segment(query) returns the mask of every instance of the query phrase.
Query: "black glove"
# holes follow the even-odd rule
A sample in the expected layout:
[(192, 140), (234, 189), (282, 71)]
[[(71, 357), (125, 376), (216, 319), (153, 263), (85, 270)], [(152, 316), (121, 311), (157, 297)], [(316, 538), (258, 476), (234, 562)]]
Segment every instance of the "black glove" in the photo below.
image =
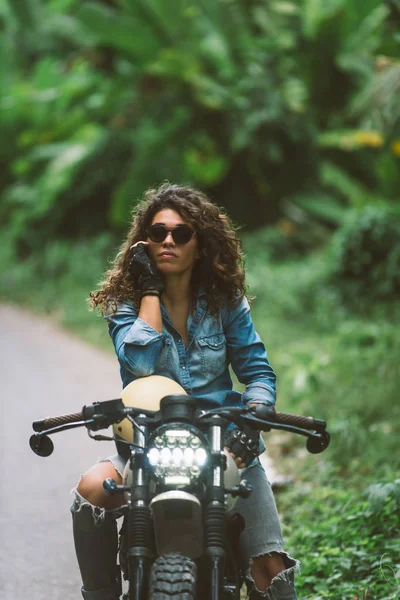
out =
[(271, 402), (267, 402), (259, 400), (250, 401), (251, 412), (259, 419), (264, 419), (274, 421), (276, 412), (275, 407)]
[(259, 454), (259, 433), (253, 429), (246, 425), (245, 425), (240, 429), (236, 427), (233, 429), (226, 432), (224, 441), (225, 445), (237, 458), (241, 458), (247, 467)]
[(130, 254), (129, 271), (135, 283), (142, 293), (142, 296), (147, 295), (156, 295), (160, 296), (164, 289), (164, 285), (161, 273), (155, 266), (148, 255), (145, 244), (140, 243), (136, 246), (131, 248)]

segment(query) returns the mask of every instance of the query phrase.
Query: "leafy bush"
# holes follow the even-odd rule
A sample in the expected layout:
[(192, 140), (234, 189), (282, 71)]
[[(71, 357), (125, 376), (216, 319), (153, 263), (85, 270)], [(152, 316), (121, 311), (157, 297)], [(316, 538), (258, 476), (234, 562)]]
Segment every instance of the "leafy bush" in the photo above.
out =
[(310, 600), (398, 600), (400, 591), (400, 530), (398, 516), (400, 508), (400, 480), (370, 485), (362, 492), (351, 488), (341, 480), (331, 478), (330, 484), (316, 486), (294, 486), (289, 492), (278, 497), (278, 507), (284, 514), (284, 531), (288, 548), (302, 563), (301, 572), (297, 578), (297, 589), (300, 597)]
[(344, 291), (357, 295), (366, 295), (370, 297), (385, 298), (395, 297), (400, 291), (400, 213), (391, 210), (389, 206), (371, 205), (361, 209), (357, 209), (349, 212), (343, 225), (335, 235), (332, 241), (332, 278)]

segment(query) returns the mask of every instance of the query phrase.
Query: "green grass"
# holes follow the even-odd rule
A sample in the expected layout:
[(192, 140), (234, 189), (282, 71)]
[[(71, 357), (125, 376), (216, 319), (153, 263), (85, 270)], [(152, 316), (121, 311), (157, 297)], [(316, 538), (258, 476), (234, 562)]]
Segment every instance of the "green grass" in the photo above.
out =
[[(282, 518), (287, 550), (303, 562), (297, 585), (302, 600), (394, 600), (400, 597), (400, 498), (398, 437), (400, 432), (400, 368), (400, 307), (398, 302), (378, 302), (366, 293), (344, 301), (340, 290), (329, 282), (329, 255), (322, 251), (296, 261), (272, 263), (254, 250), (248, 257), (248, 278), (251, 293), (257, 296), (251, 307), (256, 327), (266, 345), (270, 361), (278, 375), (278, 410), (326, 418), (332, 438), (330, 447), (321, 455), (310, 455), (305, 450), (304, 440), (288, 434), (272, 435), (269, 445), (277, 469), (294, 476), (294, 484), (276, 495)], [(17, 263), (11, 254), (4, 253), (0, 267), (1, 299), (50, 316), (63, 326), (95, 345), (112, 350), (103, 319), (87, 310), (86, 299), (89, 291), (95, 288), (107, 263), (108, 256), (114, 252), (106, 235), (89, 242), (48, 244), (42, 255)]]

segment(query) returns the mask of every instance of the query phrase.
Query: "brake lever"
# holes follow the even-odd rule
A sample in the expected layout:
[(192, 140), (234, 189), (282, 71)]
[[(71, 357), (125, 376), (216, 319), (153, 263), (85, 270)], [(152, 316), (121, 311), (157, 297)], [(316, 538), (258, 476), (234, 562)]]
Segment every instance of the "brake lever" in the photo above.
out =
[(125, 418), (127, 411), (124, 404), (120, 398), (117, 399), (94, 403), (83, 407), (82, 412), (83, 418), (88, 429), (95, 431), (108, 428), (112, 424), (120, 422)]

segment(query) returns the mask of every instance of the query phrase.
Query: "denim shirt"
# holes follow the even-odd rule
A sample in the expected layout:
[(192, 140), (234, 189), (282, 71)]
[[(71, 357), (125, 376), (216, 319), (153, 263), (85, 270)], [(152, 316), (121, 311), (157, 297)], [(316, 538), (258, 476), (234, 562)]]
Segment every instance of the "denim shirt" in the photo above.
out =
[[(174, 326), (164, 306), (161, 303), (162, 323), (162, 333), (156, 330), (139, 317), (133, 303), (128, 301), (121, 304), (116, 313), (106, 315), (109, 330), (119, 362), (123, 388), (137, 378), (153, 375), (161, 375), (172, 379), (180, 384), (186, 392), (199, 400), (199, 408), (206, 409), (221, 405), (236, 406), (255, 400), (260, 400), (275, 403), (276, 390), (275, 386), (276, 376), (268, 361), (265, 347), (254, 327), (251, 317), (249, 303), (245, 297), (233, 310), (223, 306), (216, 317), (210, 314), (204, 295), (200, 291), (195, 308), (188, 317), (188, 342), (186, 347), (180, 333)], [(232, 381), (228, 367), (231, 366), (240, 383), (246, 386), (243, 394), (232, 391)]]

